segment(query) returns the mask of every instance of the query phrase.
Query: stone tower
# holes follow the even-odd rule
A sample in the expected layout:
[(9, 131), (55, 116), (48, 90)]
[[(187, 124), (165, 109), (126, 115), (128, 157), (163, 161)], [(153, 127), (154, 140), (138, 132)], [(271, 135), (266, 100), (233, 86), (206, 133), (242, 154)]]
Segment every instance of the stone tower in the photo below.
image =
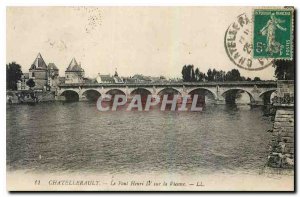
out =
[(65, 72), (65, 82), (66, 84), (83, 83), (84, 81), (84, 73), (85, 75), (84, 69), (82, 69), (80, 64), (78, 64), (75, 58), (73, 58), (70, 63), (68, 67)]
[(47, 85), (48, 81), (47, 80), (47, 66), (40, 53), (39, 52), (36, 58), (32, 64), (29, 70), (29, 79), (31, 78), (35, 81), (35, 85), (34, 89), (45, 89)]

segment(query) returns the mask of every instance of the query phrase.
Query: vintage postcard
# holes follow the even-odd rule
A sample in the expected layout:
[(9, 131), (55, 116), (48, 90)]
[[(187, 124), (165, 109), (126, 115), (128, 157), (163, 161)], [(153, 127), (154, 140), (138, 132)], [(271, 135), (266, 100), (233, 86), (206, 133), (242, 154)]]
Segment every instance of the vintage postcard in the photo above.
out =
[(295, 191), (294, 165), (295, 161), (295, 118), (294, 96), (295, 76), (295, 36), (294, 32), (295, 14), (294, 7), (15, 7), (6, 7), (6, 167), (8, 191)]

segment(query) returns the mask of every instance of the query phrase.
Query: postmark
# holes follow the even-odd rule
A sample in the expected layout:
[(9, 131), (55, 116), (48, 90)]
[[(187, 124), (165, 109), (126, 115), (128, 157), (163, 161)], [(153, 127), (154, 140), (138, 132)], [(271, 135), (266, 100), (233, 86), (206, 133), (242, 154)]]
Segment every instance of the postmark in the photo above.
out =
[(273, 65), (273, 59), (269, 58), (258, 58), (254, 59), (252, 53), (253, 55), (252, 32), (252, 25), (253, 27), (252, 20), (247, 14), (243, 13), (243, 14), (239, 15), (233, 23), (229, 25), (225, 33), (224, 44), (225, 50), (229, 58), (234, 64), (240, 68), (253, 71), (257, 70), (261, 70), (269, 66)]
[(285, 59), (292, 59), (293, 51), (293, 9), (254, 9), (253, 16), (254, 21), (253, 24), (253, 58), (262, 58)]

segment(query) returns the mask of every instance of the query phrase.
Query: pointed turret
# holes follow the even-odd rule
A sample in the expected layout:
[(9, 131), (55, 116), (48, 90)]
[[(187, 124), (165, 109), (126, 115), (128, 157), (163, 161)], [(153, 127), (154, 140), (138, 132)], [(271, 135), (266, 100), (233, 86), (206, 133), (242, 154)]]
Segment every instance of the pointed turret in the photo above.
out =
[(74, 57), (70, 63), (68, 67), (65, 72), (66, 79), (65, 83), (83, 83), (84, 81), (84, 69), (81, 68), (81, 64), (80, 63), (78, 64)]
[(66, 71), (72, 71), (70, 72), (75, 71), (81, 71), (79, 72), (84, 71), (81, 67), (81, 65), (77, 63), (76, 59), (74, 58), (73, 58), (70, 63)]
[(70, 63), (67, 69), (67, 71), (72, 71), (72, 69), (74, 66), (78, 66), (78, 64), (75, 58), (73, 58)]
[(47, 70), (47, 66), (40, 53), (39, 52), (36, 58), (32, 64), (30, 68), (30, 70), (33, 69)]

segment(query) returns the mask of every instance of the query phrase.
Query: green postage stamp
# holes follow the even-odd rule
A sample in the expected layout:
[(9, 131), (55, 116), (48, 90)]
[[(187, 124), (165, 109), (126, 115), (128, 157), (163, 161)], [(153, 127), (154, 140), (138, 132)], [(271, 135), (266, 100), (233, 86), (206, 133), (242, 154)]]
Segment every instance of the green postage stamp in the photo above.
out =
[(286, 59), (292, 59), (293, 51), (293, 10), (289, 9), (254, 9), (254, 21), (253, 44), (254, 49), (253, 52), (253, 58), (263, 58)]

